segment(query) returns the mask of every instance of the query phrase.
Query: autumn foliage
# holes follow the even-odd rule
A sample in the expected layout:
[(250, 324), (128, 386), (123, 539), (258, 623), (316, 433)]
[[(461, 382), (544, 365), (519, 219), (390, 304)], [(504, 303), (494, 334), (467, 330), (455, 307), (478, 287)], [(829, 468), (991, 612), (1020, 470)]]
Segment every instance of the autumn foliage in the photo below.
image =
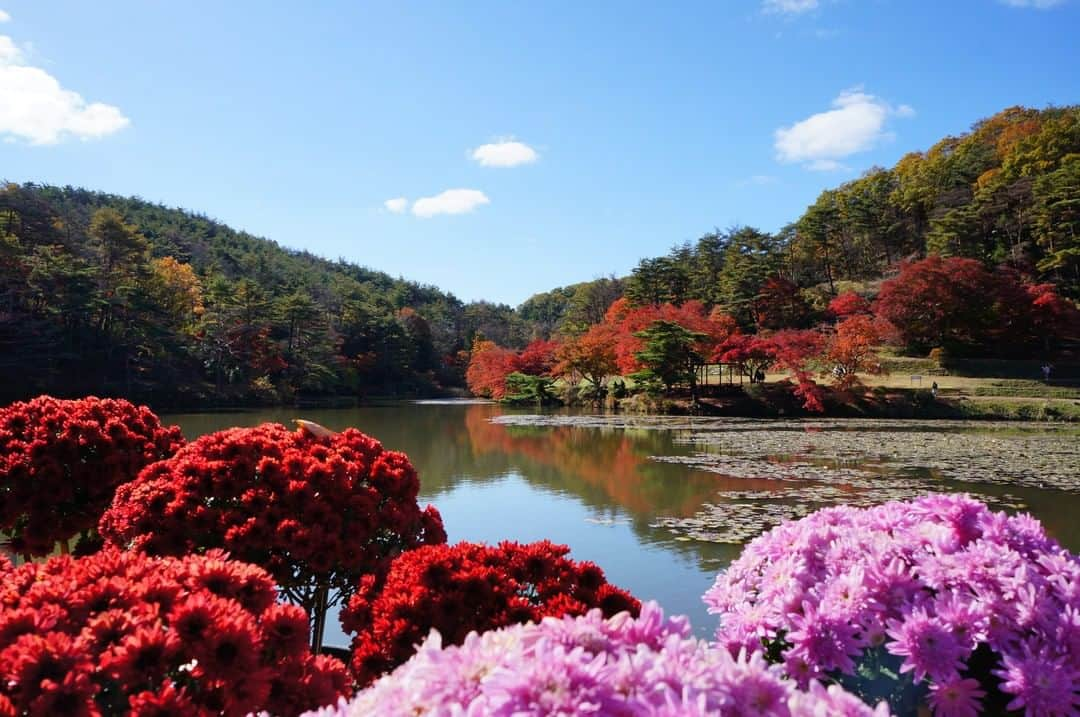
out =
[(366, 575), (341, 617), (344, 630), (354, 634), (351, 668), (358, 683), (364, 685), (406, 661), (433, 628), (439, 630), (444, 645), (461, 644), (470, 631), (482, 632), (516, 623), (537, 622), (545, 616), (584, 615), (590, 608), (600, 608), (607, 617), (626, 610), (637, 615), (641, 603), (624, 591), (607, 583), (602, 570), (593, 563), (569, 560), (567, 547), (545, 541), (531, 544), (504, 542), (496, 546), (468, 543), (425, 547), (404, 553), (395, 559), (387, 575)]
[(178, 427), (163, 427), (156, 415), (144, 406), (136, 406), (124, 400), (91, 398), (64, 400), (43, 396), (24, 402), (18, 402), (0, 410), (0, 529), (8, 534), (13, 551), (41, 556), (52, 552), (56, 543), (92, 531), (110, 503), (118, 486), (134, 479), (143, 467), (173, 454), (184, 442)]
[(548, 340), (537, 340), (530, 343), (517, 355), (515, 363), (515, 370), (522, 373), (535, 376), (545, 376), (550, 375), (557, 360), (556, 355), (560, 345), (558, 341)]
[(567, 377), (574, 381), (584, 378), (597, 387), (601, 387), (607, 377), (618, 372), (616, 349), (617, 331), (607, 323), (593, 324), (583, 335), (568, 338), (558, 349), (556, 353), (557, 362), (551, 372), (556, 375)]
[(843, 319), (854, 315), (869, 314), (872, 312), (871, 303), (865, 298), (854, 292), (846, 292), (838, 295), (830, 301), (827, 308), (829, 315), (839, 319)]
[(862, 314), (853, 314), (837, 325), (836, 332), (829, 340), (825, 356), (827, 364), (838, 387), (842, 389), (847, 389), (858, 383), (857, 372), (875, 374), (881, 372), (880, 362), (876, 358), (875, 350), (877, 346), (887, 340), (895, 331), (885, 320)]
[(745, 334), (736, 332), (717, 346), (713, 353), (712, 358), (713, 362), (729, 364), (735, 366), (741, 375), (747, 376), (751, 382), (756, 381), (759, 374), (764, 372), (776, 362), (777, 345), (768, 337), (755, 334)]
[(102, 517), (100, 531), (110, 544), (156, 555), (201, 554), (214, 549), (225, 549), (235, 558), (261, 566), (269, 572), (290, 598), (311, 610), (315, 587), (327, 587), (347, 595), (361, 576), (382, 569), (395, 554), (424, 544), (445, 542), (440, 515), (431, 505), (422, 511), (416, 502), (420, 481), (405, 454), (384, 450), (378, 442), (354, 428), (326, 436), (269, 423), (252, 428), (237, 428), (204, 435), (169, 459), (150, 466), (133, 482), (118, 490), (114, 504)]
[(920, 350), (941, 347), (960, 353), (1005, 357), (1030, 355), (1034, 351), (1047, 350), (1062, 339), (1076, 334), (1080, 323), (1075, 305), (1057, 295), (1051, 285), (1025, 285), (1020, 276), (1009, 270), (992, 271), (976, 260), (957, 257), (947, 258), (932, 255), (920, 261), (901, 264), (899, 274), (883, 284), (874, 307), (875, 314), (887, 320), (897, 328), (902, 339), (909, 347)]
[(715, 344), (725, 339), (735, 328), (734, 321), (722, 313), (709, 313), (700, 301), (688, 301), (678, 306), (668, 303), (656, 305), (633, 306), (624, 298), (612, 303), (604, 320), (614, 330), (617, 367), (622, 374), (630, 374), (642, 368), (637, 356), (644, 349), (644, 340), (637, 335), (658, 321), (671, 322), (693, 332), (700, 333), (705, 336), (697, 348), (699, 352), (705, 355), (711, 354)]
[(499, 400), (507, 395), (506, 377), (512, 373), (518, 372), (535, 376), (549, 376), (558, 359), (557, 354), (560, 345), (554, 341), (537, 340), (531, 343), (519, 353), (507, 348), (500, 347), (491, 341), (479, 340), (474, 343), (466, 375), (466, 381), (470, 390), (476, 395)]
[(225, 559), (222, 553), (162, 559), (108, 549), (86, 558), (57, 557), (45, 563), (28, 563), (16, 568), (0, 565), (0, 715), (242, 715), (263, 710), (279, 715), (292, 715), (327, 704), (348, 693), (349, 681), (344, 665), (332, 658), (312, 655), (307, 648), (308, 618), (302, 607), (275, 603), (276, 591), (272, 577), (257, 567)]
[(753, 313), (758, 329), (772, 330), (805, 328), (813, 322), (813, 311), (801, 294), (798, 286), (788, 279), (781, 277), (771, 277), (765, 281), (753, 303)]

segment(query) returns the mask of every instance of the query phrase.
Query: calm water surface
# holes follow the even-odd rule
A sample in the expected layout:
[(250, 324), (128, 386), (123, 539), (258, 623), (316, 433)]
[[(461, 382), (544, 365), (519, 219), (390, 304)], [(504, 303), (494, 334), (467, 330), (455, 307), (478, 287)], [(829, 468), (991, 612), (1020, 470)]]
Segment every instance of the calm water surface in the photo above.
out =
[[(642, 599), (657, 599), (669, 612), (689, 615), (698, 634), (706, 637), (715, 627), (715, 618), (706, 614), (699, 598), (721, 569), (739, 554), (740, 546), (688, 540), (664, 528), (649, 526), (659, 518), (690, 518), (721, 491), (747, 487), (747, 478), (733, 478), (675, 463), (652, 461), (650, 456), (690, 456), (695, 448), (684, 442), (687, 431), (575, 426), (509, 426), (492, 423), (490, 419), (508, 411), (499, 405), (452, 403), (402, 403), (347, 409), (281, 409), (234, 413), (170, 415), (163, 420), (180, 425), (189, 439), (223, 428), (304, 418), (337, 430), (353, 426), (379, 439), (388, 448), (406, 452), (421, 477), (421, 503), (434, 503), (441, 512), (450, 541), (549, 540), (571, 546), (571, 557), (597, 562), (613, 583), (627, 588)], [(1008, 492), (1023, 499), (1028, 510), (1041, 519), (1051, 532), (1074, 551), (1080, 549), (1080, 495), (1067, 491), (980, 485), (987, 496)], [(335, 620), (327, 625), (329, 643), (344, 645), (347, 641)], [(942, 489), (967, 490), (967, 485), (941, 480)], [(780, 500), (784, 484), (770, 484)], [(888, 479), (904, 480), (899, 474)]]

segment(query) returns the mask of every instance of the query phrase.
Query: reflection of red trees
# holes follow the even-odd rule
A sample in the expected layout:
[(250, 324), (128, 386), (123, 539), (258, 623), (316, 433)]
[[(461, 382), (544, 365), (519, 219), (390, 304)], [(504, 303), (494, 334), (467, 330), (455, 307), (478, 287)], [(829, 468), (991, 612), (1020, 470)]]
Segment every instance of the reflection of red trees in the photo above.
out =
[(690, 471), (668, 490), (664, 485), (664, 496), (672, 502), (657, 503), (658, 492), (646, 490), (643, 484), (648, 470), (663, 468), (648, 459), (649, 451), (636, 445), (634, 440), (623, 432), (606, 435), (598, 441), (592, 432), (572, 427), (547, 427), (539, 435), (513, 435), (507, 427), (489, 422), (490, 412), (483, 406), (470, 406), (466, 413), (465, 422), (474, 451), (478, 453), (495, 453), (522, 458), (535, 465), (554, 469), (603, 492), (614, 502), (634, 514), (652, 516), (661, 513), (692, 516), (717, 490), (716, 481), (710, 476)]

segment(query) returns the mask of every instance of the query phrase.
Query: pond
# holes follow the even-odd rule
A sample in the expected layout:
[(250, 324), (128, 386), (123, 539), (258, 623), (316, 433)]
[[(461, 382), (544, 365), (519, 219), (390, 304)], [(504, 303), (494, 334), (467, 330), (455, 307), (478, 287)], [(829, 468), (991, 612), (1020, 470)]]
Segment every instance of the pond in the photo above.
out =
[[(1080, 431), (1073, 427), (1042, 424), (826, 420), (796, 421), (670, 417), (594, 416), (565, 411), (537, 415), (483, 403), (448, 401), (386, 404), (349, 409), (280, 409), (230, 413), (169, 415), (162, 420), (180, 425), (189, 439), (221, 428), (304, 418), (337, 430), (354, 426), (409, 456), (421, 477), (421, 504), (434, 503), (442, 514), (450, 541), (549, 540), (570, 545), (572, 558), (597, 562), (611, 581), (643, 599), (657, 599), (669, 612), (689, 615), (698, 635), (709, 636), (716, 624), (699, 600), (718, 572), (740, 553), (741, 544), (785, 518), (800, 516), (825, 505), (864, 505), (937, 491), (967, 491), (999, 508), (1032, 512), (1067, 548), (1080, 550)], [(328, 644), (345, 645), (347, 640), (334, 620), (327, 625)]]

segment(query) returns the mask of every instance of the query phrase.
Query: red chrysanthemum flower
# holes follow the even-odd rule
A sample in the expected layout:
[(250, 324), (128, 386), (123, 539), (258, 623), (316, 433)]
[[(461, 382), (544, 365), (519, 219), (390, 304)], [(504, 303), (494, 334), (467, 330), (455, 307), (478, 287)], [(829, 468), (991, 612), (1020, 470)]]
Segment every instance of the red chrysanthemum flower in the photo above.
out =
[(187, 717), (201, 712), (188, 696), (183, 688), (177, 688), (171, 683), (167, 683), (156, 692), (146, 691), (130, 696), (128, 701), (131, 717)]
[(45, 395), (29, 401), (15, 403), (0, 410), (0, 529), (8, 534), (14, 551), (42, 556), (51, 552), (57, 543), (81, 534), (88, 539), (119, 485), (133, 480), (144, 466), (172, 455), (184, 442), (178, 427), (163, 427), (150, 409), (121, 400), (90, 397), (78, 400), (60, 400)]
[(359, 684), (365, 684), (406, 661), (433, 628), (441, 633), (444, 645), (460, 644), (471, 630), (480, 632), (516, 623), (537, 621), (546, 616), (581, 615), (593, 608), (601, 608), (607, 617), (626, 610), (637, 616), (641, 603), (626, 592), (607, 583), (602, 570), (593, 563), (570, 561), (567, 547), (545, 541), (526, 545), (508, 542), (495, 546), (468, 543), (424, 547), (404, 553), (395, 559), (385, 576), (365, 576), (341, 617), (345, 631), (355, 633), (351, 669)]
[(156, 558), (108, 549), (82, 559), (64, 556), (11, 569), (0, 565), (0, 709), (1, 717), (10, 704), (12, 714), (242, 715), (263, 710), (279, 715), (291, 715), (330, 703), (349, 691), (341, 661), (311, 655), (306, 644), (307, 615), (300, 607), (273, 603), (274, 586), (267, 573), (254, 566), (228, 562), (221, 553), (181, 558)]
[[(113, 545), (140, 550), (153, 555), (181, 555), (221, 548), (237, 559), (266, 568), (289, 598), (310, 610), (316, 607), (319, 587), (346, 598), (362, 575), (380, 570), (396, 555), (421, 545), (446, 542), (440, 516), (433, 507), (421, 510), (416, 501), (420, 485), (415, 471), (404, 454), (386, 450), (375, 440), (352, 428), (337, 434), (321, 429), (290, 430), (276, 423), (250, 428), (236, 428), (203, 436), (167, 459), (146, 468), (135, 481), (122, 487), (100, 523), (101, 534)], [(214, 574), (204, 576), (211, 591), (220, 594), (213, 586)], [(270, 599), (256, 587), (252, 599)], [(199, 522), (198, 530), (191, 527), (195, 514)]]

